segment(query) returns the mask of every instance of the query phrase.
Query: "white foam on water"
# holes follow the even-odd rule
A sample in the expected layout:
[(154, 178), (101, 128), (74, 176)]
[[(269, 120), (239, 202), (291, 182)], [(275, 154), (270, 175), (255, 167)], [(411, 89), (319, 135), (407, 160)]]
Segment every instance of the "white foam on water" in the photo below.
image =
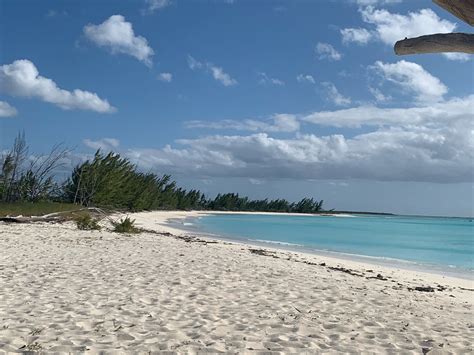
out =
[(251, 239), (247, 239), (250, 241), (254, 241), (263, 243), (276, 244), (282, 245), (295, 246), (300, 246), (302, 247), (304, 245), (292, 243), (286, 242), (277, 241), (269, 240)]

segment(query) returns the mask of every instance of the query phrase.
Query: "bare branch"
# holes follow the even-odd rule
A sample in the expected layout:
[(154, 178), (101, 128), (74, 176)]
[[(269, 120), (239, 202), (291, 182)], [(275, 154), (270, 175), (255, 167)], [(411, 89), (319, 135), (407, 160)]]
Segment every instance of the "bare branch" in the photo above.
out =
[(474, 54), (474, 34), (458, 33), (450, 33), (448, 34), (436, 34), (417, 37), (416, 38), (406, 39), (396, 42), (394, 49), (397, 55), (432, 53), (455, 52), (459, 52), (471, 54)]

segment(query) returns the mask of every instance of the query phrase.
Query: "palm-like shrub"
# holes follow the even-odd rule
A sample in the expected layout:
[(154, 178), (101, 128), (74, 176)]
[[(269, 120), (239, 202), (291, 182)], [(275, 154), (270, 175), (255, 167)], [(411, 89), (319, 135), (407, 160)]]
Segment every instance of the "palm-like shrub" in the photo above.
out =
[(114, 228), (113, 231), (119, 233), (139, 233), (140, 229), (135, 226), (135, 220), (133, 220), (128, 217), (127, 217), (117, 222), (112, 222)]

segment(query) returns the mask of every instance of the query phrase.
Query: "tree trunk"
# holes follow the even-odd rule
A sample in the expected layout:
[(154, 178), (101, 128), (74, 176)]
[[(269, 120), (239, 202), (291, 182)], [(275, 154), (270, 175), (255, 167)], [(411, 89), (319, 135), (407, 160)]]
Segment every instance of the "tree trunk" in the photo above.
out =
[(433, 2), (444, 9), (465, 22), (474, 27), (474, 0), (433, 0)]

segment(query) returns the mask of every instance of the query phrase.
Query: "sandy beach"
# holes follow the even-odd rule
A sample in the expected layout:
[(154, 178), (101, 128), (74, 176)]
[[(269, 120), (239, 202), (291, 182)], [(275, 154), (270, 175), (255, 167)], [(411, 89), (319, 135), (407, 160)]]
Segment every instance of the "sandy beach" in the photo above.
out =
[(0, 224), (0, 352), (19, 352), (33, 350), (51, 352), (160, 352), (186, 354), (218, 352), (260, 354), (330, 352), (361, 353), (465, 354), (473, 352), (474, 330), (474, 285), (472, 281), (432, 274), (404, 270), (321, 256), (227, 242), (194, 235), (166, 225), (167, 220), (196, 216), (200, 212), (150, 212), (131, 215), (138, 225), (150, 231), (135, 235), (123, 235), (106, 231), (79, 231), (73, 223), (55, 224)]

